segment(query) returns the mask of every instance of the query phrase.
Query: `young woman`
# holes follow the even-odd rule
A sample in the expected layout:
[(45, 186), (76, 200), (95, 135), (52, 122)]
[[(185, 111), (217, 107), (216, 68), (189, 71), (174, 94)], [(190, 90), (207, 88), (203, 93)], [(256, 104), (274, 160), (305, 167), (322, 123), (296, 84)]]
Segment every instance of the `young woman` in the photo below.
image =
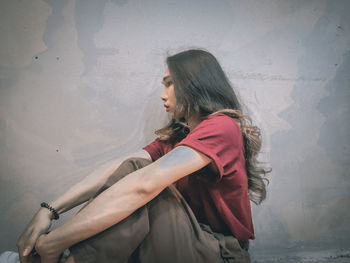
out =
[[(65, 262), (249, 262), (248, 239), (254, 239), (250, 200), (258, 204), (266, 197), (265, 185), (262, 177), (266, 170), (257, 167), (257, 156), (261, 146), (259, 129), (251, 124), (248, 118), (241, 113), (241, 106), (225, 74), (214, 56), (204, 50), (188, 50), (166, 58), (167, 66), (162, 82), (164, 89), (161, 95), (165, 108), (172, 120), (164, 127), (156, 131), (157, 138), (124, 162), (114, 161), (100, 168), (73, 186), (61, 196), (48, 204), (43, 204), (17, 242), (21, 263), (34, 261), (33, 254), (39, 255), (42, 263), (58, 262), (61, 253), (69, 247), (71, 254)], [(54, 217), (90, 199), (83, 209), (63, 225), (47, 233), (51, 222)]]

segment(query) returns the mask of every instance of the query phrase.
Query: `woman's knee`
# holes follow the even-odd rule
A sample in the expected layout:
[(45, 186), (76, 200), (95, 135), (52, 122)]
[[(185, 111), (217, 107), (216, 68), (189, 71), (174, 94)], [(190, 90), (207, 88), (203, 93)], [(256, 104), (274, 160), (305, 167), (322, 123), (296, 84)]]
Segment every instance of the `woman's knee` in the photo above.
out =
[(144, 167), (153, 162), (148, 159), (139, 157), (130, 157), (122, 162), (120, 166), (129, 166), (132, 168), (130, 169), (136, 170)]
[(108, 179), (105, 184), (100, 190), (98, 194), (111, 186), (127, 175), (152, 163), (150, 160), (143, 158), (136, 157), (132, 157), (123, 161), (119, 166), (112, 174)]

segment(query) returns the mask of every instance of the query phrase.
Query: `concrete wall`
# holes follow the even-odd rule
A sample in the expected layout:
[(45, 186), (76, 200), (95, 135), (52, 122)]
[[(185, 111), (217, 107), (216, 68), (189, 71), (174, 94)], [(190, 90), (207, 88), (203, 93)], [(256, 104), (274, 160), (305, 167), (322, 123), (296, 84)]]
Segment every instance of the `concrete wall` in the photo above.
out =
[(188, 47), (204, 47), (217, 56), (254, 120), (263, 130), (264, 145), (261, 160), (270, 162), (273, 168), (266, 202), (259, 207), (253, 206), (256, 239), (251, 246), (251, 254), (256, 260), (301, 257), (313, 259), (332, 256), (349, 255), (350, 241), (349, 149), (350, 127), (349, 117), (350, 85), (350, 2), (345, 0), (289, 1), (268, 0), (228, 1), (204, 0), (200, 1), (140, 0), (44, 0), (0, 0), (0, 11), (0, 192), (0, 250), (15, 249), (15, 241), (42, 201), (50, 200), (61, 193), (71, 184), (105, 161), (140, 148), (154, 138), (153, 131), (163, 125), (167, 118), (160, 99), (161, 88), (160, 81), (165, 68), (164, 60), (167, 52), (173, 53)]

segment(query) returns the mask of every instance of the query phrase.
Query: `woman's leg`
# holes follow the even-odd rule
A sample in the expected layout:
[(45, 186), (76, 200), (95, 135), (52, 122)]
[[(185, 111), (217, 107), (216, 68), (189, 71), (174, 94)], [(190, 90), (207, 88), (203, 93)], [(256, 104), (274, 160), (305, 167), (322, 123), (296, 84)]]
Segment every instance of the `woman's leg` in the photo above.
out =
[[(222, 262), (222, 258), (224, 250), (220, 249), (222, 242), (209, 231), (203, 231), (200, 226), (187, 203), (178, 191), (172, 186), (167, 188), (150, 202), (119, 223), (98, 234), (71, 247), (70, 249), (72, 256), (68, 260), (79, 263), (84, 262), (126, 262), (131, 263), (138, 262), (145, 263), (150, 262), (154, 263), (161, 262), (179, 262), (183, 263), (190, 262)], [(126, 175), (151, 163), (149, 160), (138, 158), (130, 158), (123, 163), (110, 178), (100, 192), (109, 187)], [(236, 261), (239, 262), (250, 262), (248, 261)]]
[[(98, 262), (159, 263), (177, 263), (198, 262), (209, 263), (222, 262), (218, 241), (214, 236), (202, 231), (192, 212), (174, 187), (168, 187), (154, 199), (145, 206), (141, 208), (142, 214), (133, 214), (125, 220), (101, 233), (93, 237), (82, 242), (71, 248), (71, 255), (65, 263)], [(133, 229), (129, 229), (132, 225)]]
[[(207, 262), (204, 260), (197, 259), (207, 257), (209, 262), (218, 262), (218, 241), (213, 237), (206, 242), (216, 249), (207, 248), (203, 241), (206, 240), (206, 235), (200, 228), (192, 212), (180, 194), (173, 188), (167, 188), (150, 202), (136, 211), (131, 215), (117, 224), (94, 236), (77, 244), (70, 248), (71, 253), (77, 263), (84, 262), (154, 262)], [(130, 158), (121, 164), (114, 174), (110, 178), (100, 192), (108, 188), (126, 175), (151, 163), (151, 161), (141, 158)]]
[(218, 240), (212, 235), (203, 231), (197, 221), (191, 209), (178, 191), (172, 186), (167, 188), (158, 196), (146, 205), (148, 212), (150, 226), (149, 232), (145, 238), (129, 260), (128, 263), (141, 262), (141, 263), (166, 262), (172, 263), (173, 262), (198, 262), (209, 263), (222, 262)]
[[(148, 216), (148, 212), (145, 207), (141, 207), (131, 215), (115, 225), (98, 234), (91, 237), (77, 244), (70, 248), (70, 251), (76, 262), (80, 263), (81, 262), (125, 262), (146, 236), (149, 230)], [(103, 191), (115, 183), (128, 174), (151, 163), (149, 160), (141, 158), (129, 158), (121, 164), (117, 170), (112, 175), (98, 193)]]

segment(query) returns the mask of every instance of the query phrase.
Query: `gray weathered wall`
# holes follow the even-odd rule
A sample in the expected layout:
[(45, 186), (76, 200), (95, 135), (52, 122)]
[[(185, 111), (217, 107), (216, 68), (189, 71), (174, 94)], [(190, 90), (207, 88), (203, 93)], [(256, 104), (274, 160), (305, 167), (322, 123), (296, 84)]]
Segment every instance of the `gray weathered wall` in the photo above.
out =
[(350, 128), (349, 115), (350, 87), (350, 0), (287, 1), (267, 0), (234, 1), (106, 0), (44, 0), (0, 0), (0, 173), (1, 177), (0, 194), (0, 250), (15, 249), (15, 241), (42, 200), (51, 200), (71, 184), (105, 161), (140, 148), (154, 138), (153, 131), (167, 121), (160, 98), (161, 88), (160, 81), (165, 68), (164, 59), (168, 52), (173, 53), (189, 47), (204, 47), (216, 55), (233, 83), (254, 120), (263, 130), (264, 145), (261, 160), (271, 162), (273, 173), (269, 176), (268, 199), (259, 207), (253, 206), (256, 239), (251, 246), (252, 257), (259, 260), (291, 257), (318, 258), (349, 254), (350, 242), (349, 148)]

